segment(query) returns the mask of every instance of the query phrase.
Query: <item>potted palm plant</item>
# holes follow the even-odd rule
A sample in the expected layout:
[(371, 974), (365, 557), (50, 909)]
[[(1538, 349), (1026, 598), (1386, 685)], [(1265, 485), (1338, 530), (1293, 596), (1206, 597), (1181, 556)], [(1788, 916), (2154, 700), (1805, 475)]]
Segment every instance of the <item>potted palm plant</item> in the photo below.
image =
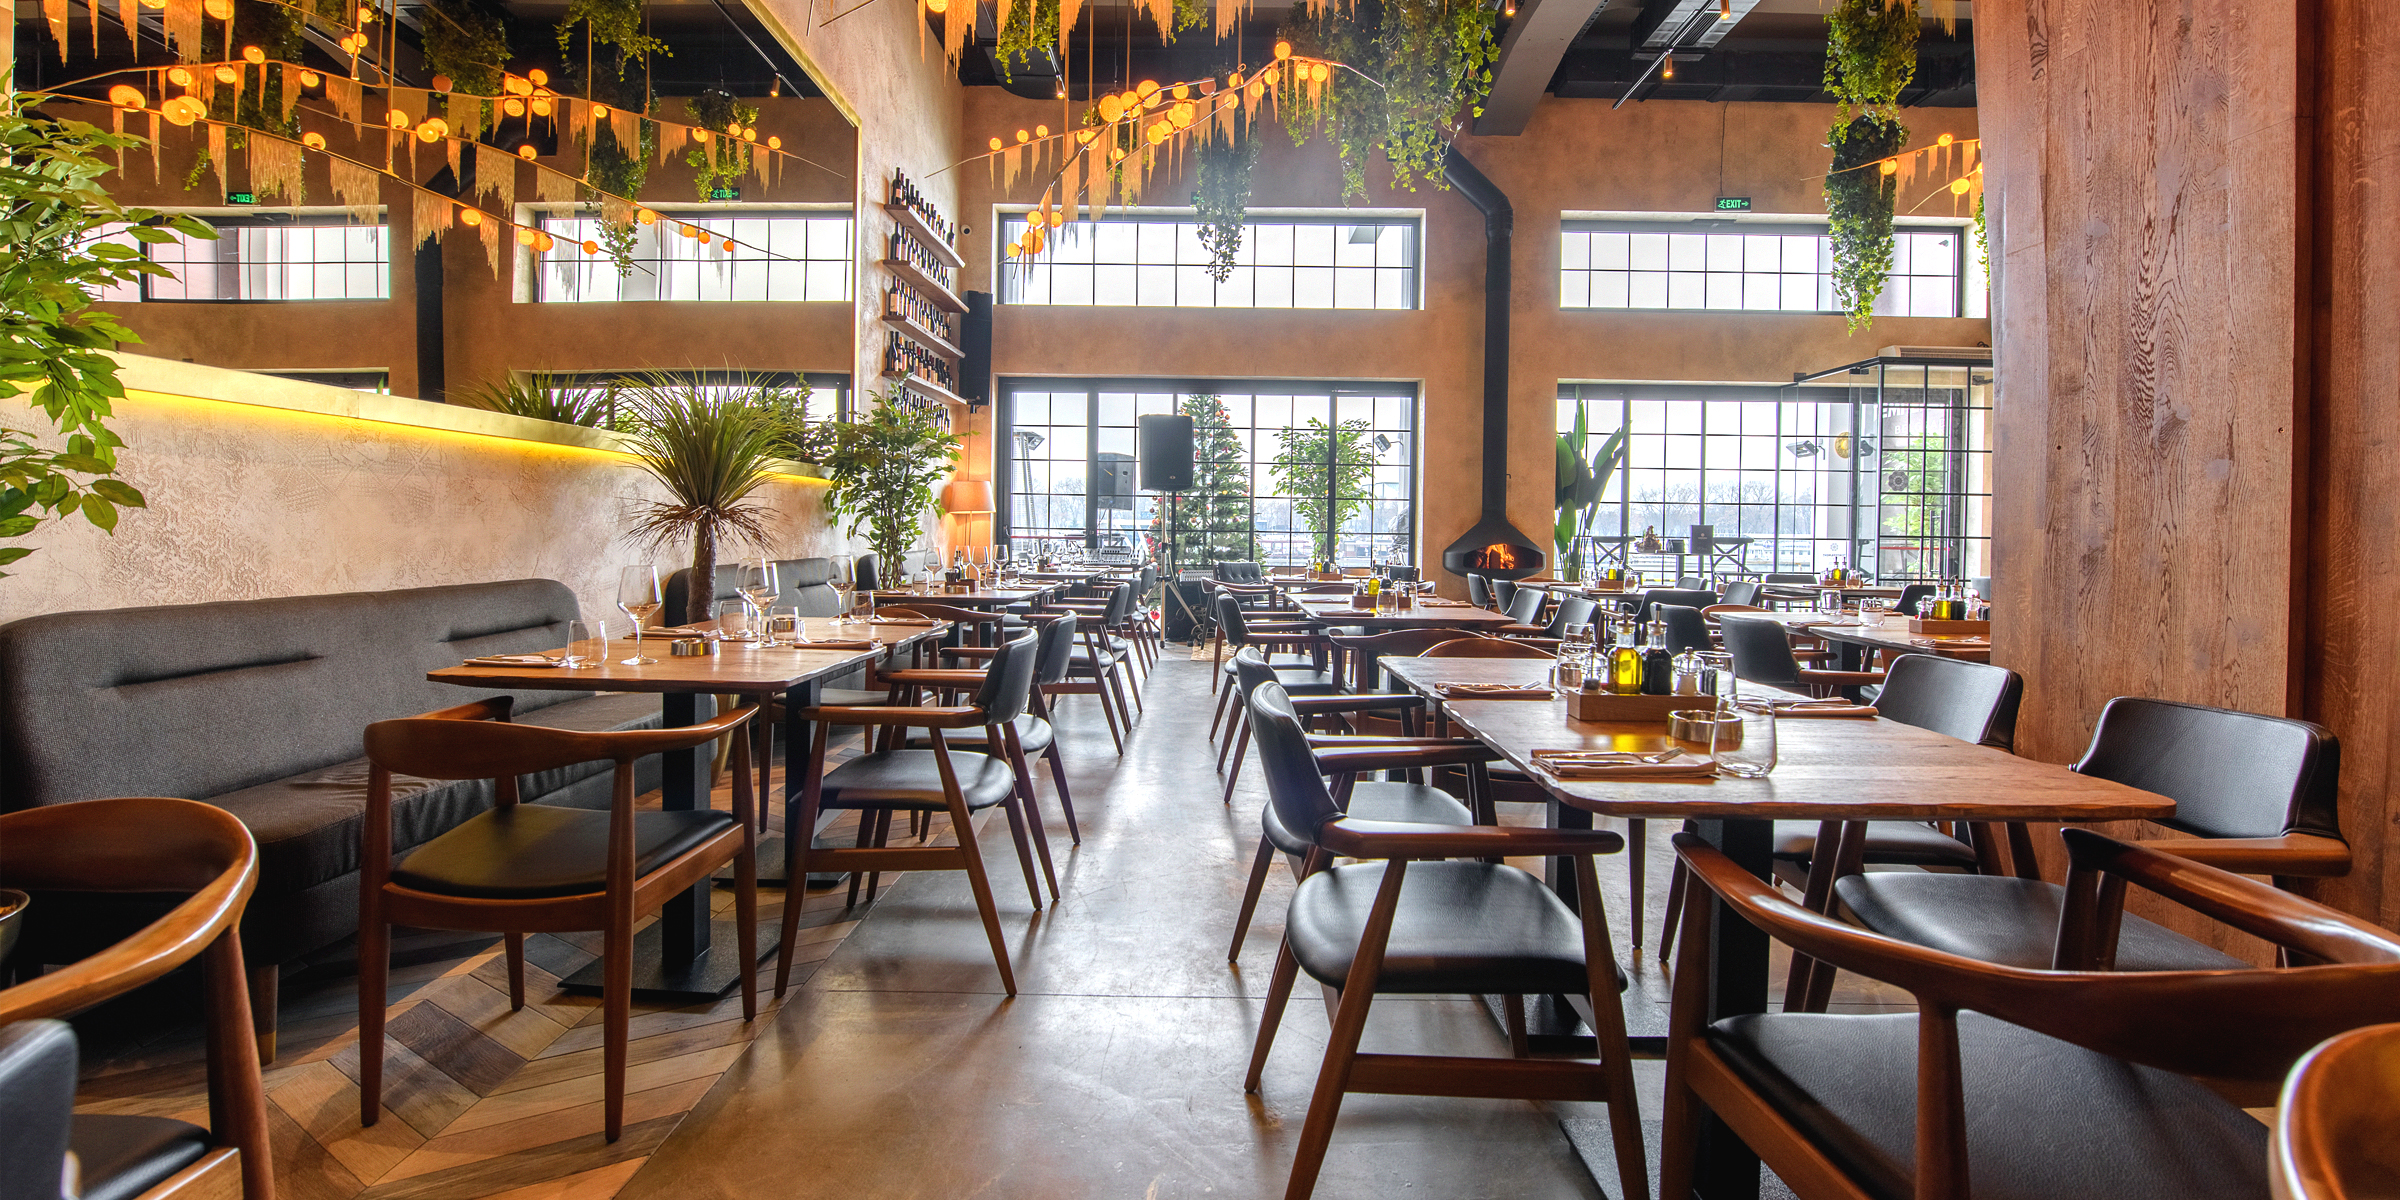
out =
[(648, 504), (634, 530), (655, 549), (689, 537), (692, 551), (692, 581), (684, 614), (667, 614), (670, 621), (697, 622), (709, 619), (718, 549), (727, 542), (763, 542), (768, 508), (751, 498), (768, 479), (779, 443), (776, 416), (782, 401), (772, 385), (757, 385), (730, 394), (721, 386), (662, 378), (646, 380), (622, 395), (634, 417), (630, 435), (638, 462), (667, 491), (669, 499)]
[(1621, 428), (1604, 440), (1598, 451), (1587, 455), (1589, 432), (1583, 407), (1578, 403), (1572, 431), (1558, 436), (1556, 451), (1556, 523), (1554, 538), (1559, 550), (1560, 578), (1570, 581), (1582, 580), (1584, 541), (1610, 479), (1626, 452), (1627, 428)]
[(935, 487), (950, 473), (959, 453), (959, 441), (942, 429), (931, 412), (883, 395), (868, 418), (839, 426), (833, 445), (820, 464), (833, 482), (826, 501), (830, 511), (848, 521), (845, 533), (853, 538), (864, 532), (867, 542), (883, 564), (898, 563), (917, 537), (921, 518), (935, 507)]

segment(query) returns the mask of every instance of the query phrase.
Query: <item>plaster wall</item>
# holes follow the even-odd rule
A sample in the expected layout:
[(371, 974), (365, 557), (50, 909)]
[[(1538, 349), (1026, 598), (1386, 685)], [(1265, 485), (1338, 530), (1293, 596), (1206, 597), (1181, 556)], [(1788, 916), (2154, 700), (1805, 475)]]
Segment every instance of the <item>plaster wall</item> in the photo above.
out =
[[(1850, 337), (1838, 315), (1562, 311), (1556, 294), (1561, 214), (1598, 211), (1704, 214), (1719, 195), (1750, 195), (1757, 212), (1820, 218), (1828, 106), (1655, 101), (1611, 111), (1606, 101), (1545, 98), (1521, 138), (1462, 138), (1461, 149), (1509, 196), (1515, 215), (1509, 424), (1509, 516), (1534, 535), (1550, 528), (1556, 385), (1577, 380), (1788, 381), (1793, 373), (1868, 357), (1885, 344), (1972, 345), (1989, 341), (1988, 320), (1880, 318), (1869, 332)], [(1000, 375), (1375, 379), (1417, 381), (1423, 397), (1420, 556), (1435, 554), (1475, 521), (1480, 484), (1484, 222), (1462, 196), (1433, 186), (1398, 191), (1381, 163), (1369, 170), (1367, 207), (1423, 211), (1423, 308), (1392, 312), (1001, 306), (995, 317), (994, 368)], [(1253, 208), (1339, 208), (1342, 204), (1339, 157), (1322, 137), (1298, 148), (1271, 130), (1254, 177)], [(1046, 179), (1020, 178), (1012, 189), (980, 165), (959, 172), (974, 229), (965, 246), (967, 287), (992, 288), (996, 208), (1033, 203)], [(1056, 102), (1023, 100), (992, 87), (968, 93), (965, 136), (969, 148), (1038, 124), (1070, 128), (1075, 118)], [(1912, 144), (1930, 144), (1939, 133), (1977, 137), (1973, 110), (1910, 111)], [(1162, 170), (1146, 187), (1145, 200), (1161, 206), (1188, 204), (1191, 182)], [(1930, 190), (1922, 184), (1899, 200), (1904, 214)], [(1950, 216), (1946, 196), (1916, 211)]]

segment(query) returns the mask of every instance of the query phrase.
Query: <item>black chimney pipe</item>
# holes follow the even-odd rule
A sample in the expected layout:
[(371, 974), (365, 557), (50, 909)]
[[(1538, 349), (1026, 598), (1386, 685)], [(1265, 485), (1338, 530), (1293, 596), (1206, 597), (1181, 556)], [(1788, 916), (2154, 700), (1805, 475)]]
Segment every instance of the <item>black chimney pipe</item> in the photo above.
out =
[(1509, 371), (1513, 241), (1513, 208), (1504, 193), (1453, 145), (1445, 151), (1444, 179), (1484, 215), (1486, 224), (1485, 331), (1483, 348), (1482, 465), (1481, 511), (1475, 524), (1442, 553), (1443, 567), (1456, 573), (1515, 579), (1538, 573), (1546, 560), (1544, 549), (1507, 520)]

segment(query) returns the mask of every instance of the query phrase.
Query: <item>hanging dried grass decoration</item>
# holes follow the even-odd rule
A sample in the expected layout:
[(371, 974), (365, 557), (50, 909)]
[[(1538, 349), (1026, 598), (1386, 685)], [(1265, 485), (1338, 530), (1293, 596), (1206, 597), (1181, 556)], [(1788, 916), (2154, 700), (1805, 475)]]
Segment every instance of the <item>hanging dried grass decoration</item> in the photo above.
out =
[(454, 204), (449, 198), (427, 190), (417, 189), (412, 191), (412, 245), (421, 245), (429, 239), (437, 238), (450, 228), (453, 220)]
[(56, 46), (62, 64), (68, 61), (69, 13), (69, 0), (42, 0), (42, 10), (45, 21), (51, 28), (51, 37)]
[(517, 157), (487, 146), (478, 145), (476, 149), (475, 166), (476, 193), (493, 195), (498, 213), (513, 220), (516, 206)]
[(329, 176), (332, 189), (347, 209), (352, 220), (361, 224), (376, 224), (381, 222), (381, 179), (371, 167), (343, 157), (334, 156), (329, 159)]
[(537, 164), (535, 171), (535, 197), (543, 203), (568, 203), (577, 200), (579, 180), (575, 177)]
[(271, 194), (283, 197), (286, 203), (296, 205), (305, 204), (304, 160), (301, 146), (297, 143), (253, 130), (246, 137), (251, 190), (262, 198)]
[(139, 47), (139, 7), (138, 0), (118, 0), (118, 15), (120, 23), (128, 39), (129, 45), (138, 59)]
[(196, 63), (201, 60), (203, 20), (202, 0), (167, 0), (163, 22), (166, 36), (173, 46), (179, 60), (185, 63)]
[(156, 107), (147, 111), (148, 125), (148, 140), (151, 152), (154, 182), (158, 181), (162, 174), (161, 159), (162, 155), (161, 116)]
[[(281, 119), (288, 125), (291, 121), (300, 94), (303, 89), (300, 79), (302, 69), (294, 64), (284, 64), (281, 70), (281, 95), (280, 99)], [(265, 84), (262, 70), (262, 89)]]
[(226, 169), (227, 141), (226, 128), (223, 124), (211, 121), (208, 126), (207, 145), (211, 170), (217, 180), (221, 194), (228, 190)]
[[(327, 99), (337, 116), (354, 125), (363, 123), (363, 86), (354, 79), (327, 74), (324, 78), (324, 86)], [(169, 0), (171, 5), (178, 0)]]
[(502, 222), (487, 217), (476, 224), (477, 233), (487, 256), (487, 262), (496, 280), (499, 276), (500, 228)]
[(658, 124), (657, 131), (658, 164), (664, 166), (674, 157), (679, 156), (689, 139), (689, 128), (679, 124)]

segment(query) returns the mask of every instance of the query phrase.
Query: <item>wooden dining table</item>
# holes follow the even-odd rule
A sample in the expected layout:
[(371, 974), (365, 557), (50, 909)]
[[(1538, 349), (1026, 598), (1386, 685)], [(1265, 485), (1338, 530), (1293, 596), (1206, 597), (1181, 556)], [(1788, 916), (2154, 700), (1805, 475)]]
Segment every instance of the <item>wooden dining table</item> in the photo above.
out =
[[(1356, 627), (1375, 633), (1404, 629), (1457, 629), (1470, 632), (1495, 629), (1515, 624), (1506, 614), (1452, 602), (1435, 605), (1420, 600), (1409, 610), (1368, 612), (1351, 608), (1347, 594), (1318, 598), (1300, 594), (1291, 601), (1308, 620), (1333, 626)], [(1356, 672), (1351, 657), (1336, 646), (1332, 666), (1336, 678)], [(1361, 679), (1354, 685), (1363, 690), (1372, 690), (1373, 682)]]
[(1049, 583), (1030, 587), (977, 587), (970, 591), (947, 592), (936, 587), (925, 591), (902, 589), (877, 590), (871, 593), (877, 605), (903, 605), (911, 599), (973, 609), (995, 609), (1018, 603), (1037, 603), (1048, 598), (1059, 590), (1064, 584)]
[[(658, 693), (664, 726), (696, 724), (701, 695), (736, 695), (783, 702), (786, 714), (786, 837), (815, 835), (788, 828), (801, 782), (792, 768), (813, 738), (813, 727), (799, 715), (817, 704), (822, 683), (882, 659), (886, 654), (947, 633), (949, 622), (900, 626), (836, 625), (828, 618), (804, 619), (801, 633), (819, 645), (765, 647), (721, 640), (714, 655), (672, 656), (668, 631), (646, 630), (641, 653), (656, 662), (628, 666), (623, 660), (634, 657), (634, 640), (612, 640), (605, 664), (589, 669), (526, 665), (457, 665), (427, 672), (430, 681), (483, 689)], [(738, 983), (740, 962), (729, 922), (717, 930), (710, 901), (711, 880), (705, 879), (668, 901), (654, 924), (637, 935), (633, 990), (638, 998), (675, 1004), (714, 1003)], [(662, 754), (661, 807), (670, 810), (695, 810), (709, 805), (709, 760), (696, 748)], [(570, 991), (599, 994), (601, 965), (597, 961), (562, 981)], [(762, 768), (767, 761), (764, 728), (755, 730)], [(769, 863), (782, 862), (760, 846), (762, 883)]]
[[(1595, 816), (1691, 820), (1700, 836), (1762, 879), (1771, 879), (1775, 820), (1808, 820), (1836, 833), (1835, 859), (1869, 820), (2091, 822), (2170, 817), (2175, 803), (2165, 797), (1877, 717), (1778, 719), (1778, 765), (1764, 778), (1560, 780), (1534, 767), (1533, 752), (1548, 749), (1652, 751), (1671, 744), (1661, 723), (1572, 721), (1561, 700), (1443, 700), (1438, 689), (1447, 682), (1539, 683), (1551, 664), (1537, 660), (1384, 658), (1383, 673), (1438, 705), (1437, 726), (1478, 738), (1544, 790), (1553, 826), (1589, 829)], [(1720, 908), (1709, 952), (1713, 973), (1705, 1021), (1768, 1011), (1768, 938)], [(1757, 1161), (1728, 1129), (1712, 1119), (1702, 1141), (1699, 1194), (1713, 1200), (1752, 1200), (1758, 1193)], [(1572, 880), (1552, 863), (1551, 885), (1574, 904)], [(1662, 1049), (1652, 1038), (1637, 1038), (1637, 1051)]]
[(1852, 648), (1852, 656), (1842, 669), (1865, 669), (1848, 665), (1849, 661), (1862, 661), (1877, 652), (1897, 654), (1920, 653), (1987, 663), (1992, 656), (1989, 635), (1969, 638), (1911, 633), (1904, 617), (1866, 624), (1851, 623), (1847, 620), (1828, 620), (1818, 613), (1819, 620), (1802, 624), (1807, 634)]

